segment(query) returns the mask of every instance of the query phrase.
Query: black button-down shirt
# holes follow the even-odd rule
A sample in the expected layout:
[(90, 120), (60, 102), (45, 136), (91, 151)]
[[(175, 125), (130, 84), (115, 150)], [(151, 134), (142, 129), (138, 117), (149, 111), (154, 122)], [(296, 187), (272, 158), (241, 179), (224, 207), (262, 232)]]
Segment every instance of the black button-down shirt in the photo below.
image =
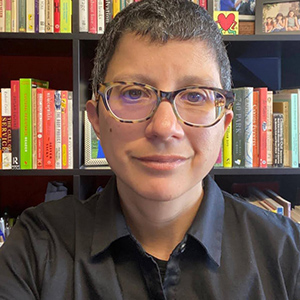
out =
[(300, 261), (300, 252), (299, 227), (289, 219), (260, 209), (221, 191), (212, 179), (207, 177), (204, 184), (205, 190), (203, 201), (192, 225), (184, 239), (173, 251), (168, 262), (164, 281), (162, 281), (158, 266), (154, 259), (143, 250), (141, 246), (130, 233), (121, 210), (114, 177), (108, 184), (104, 191), (84, 202), (68, 197), (62, 200), (46, 203), (25, 211), (0, 251), (0, 299), (47, 299), (51, 300), (102, 299), (112, 300), (117, 299), (156, 299), (186, 299), (257, 300), (264, 299), (271, 300), (300, 299), (300, 283), (299, 279)]

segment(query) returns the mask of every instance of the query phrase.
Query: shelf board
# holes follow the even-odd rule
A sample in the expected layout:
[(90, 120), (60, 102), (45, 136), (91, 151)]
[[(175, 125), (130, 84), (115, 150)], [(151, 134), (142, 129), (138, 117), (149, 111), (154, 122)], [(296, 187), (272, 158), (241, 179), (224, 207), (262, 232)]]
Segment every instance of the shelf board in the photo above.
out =
[(300, 35), (298, 34), (263, 34), (261, 35), (225, 35), (223, 36), (223, 40), (227, 42), (241, 42), (245, 41), (250, 42), (264, 42), (273, 41), (277, 42), (284, 41), (300, 41)]
[(224, 175), (228, 176), (229, 175), (264, 175), (262, 176), (269, 175), (276, 175), (274, 176), (283, 175), (300, 175), (300, 168), (215, 168), (209, 173), (215, 176), (220, 175), (220, 176)]

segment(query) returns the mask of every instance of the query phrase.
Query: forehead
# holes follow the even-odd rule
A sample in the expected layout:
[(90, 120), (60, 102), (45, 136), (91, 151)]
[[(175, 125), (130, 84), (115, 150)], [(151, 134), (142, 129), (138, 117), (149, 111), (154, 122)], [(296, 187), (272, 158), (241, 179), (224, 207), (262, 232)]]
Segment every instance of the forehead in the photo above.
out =
[(200, 84), (198, 78), (205, 83), (212, 83), (209, 85), (219, 85), (219, 76), (220, 78), (219, 68), (216, 62), (214, 49), (211, 49), (206, 42), (198, 39), (188, 40), (170, 40), (165, 43), (156, 42), (151, 41), (149, 37), (145, 36), (138, 36), (132, 33), (126, 33), (119, 41), (111, 60), (108, 65), (105, 81), (126, 80), (135, 80), (157, 86), (157, 81), (168, 80), (175, 82), (181, 81), (185, 78), (195, 78), (196, 82), (187, 82), (187, 84)]

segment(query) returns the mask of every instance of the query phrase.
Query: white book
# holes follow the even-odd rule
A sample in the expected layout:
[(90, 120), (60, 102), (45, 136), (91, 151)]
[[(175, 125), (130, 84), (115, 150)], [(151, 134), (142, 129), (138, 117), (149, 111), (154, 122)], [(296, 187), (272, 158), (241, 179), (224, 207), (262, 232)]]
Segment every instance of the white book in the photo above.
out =
[(55, 139), (55, 169), (61, 169), (62, 167), (62, 158), (61, 151), (62, 143), (61, 124), (61, 91), (55, 91)]
[(68, 152), (69, 150), (68, 157), (68, 167), (69, 169), (73, 169), (73, 93), (74, 92), (70, 91), (68, 93)]
[(79, 32), (88, 32), (88, 0), (80, 0), (79, 5)]
[(19, 30), (19, 8), (18, 3), (19, 5), (19, 0), (12, 0), (11, 17), (12, 25), (11, 23), (11, 28), (12, 32), (18, 32)]
[(33, 0), (27, 0), (26, 3), (26, 32), (29, 33), (34, 33), (35, 31), (35, 1)]
[(41, 33), (45, 33), (45, 17), (46, 13), (45, 6), (45, 0), (39, 0), (39, 32)]
[(0, 0), (0, 32), (5, 32), (5, 28), (6, 20), (5, 16), (6, 12), (5, 6), (6, 0)]
[(11, 169), (12, 167), (12, 161), (11, 140), (11, 135), (12, 131), (11, 126), (11, 89), (9, 88), (1, 88), (1, 92), (2, 100), (1, 98), (2, 118), (2, 169)]
[(98, 0), (97, 3), (97, 33), (100, 34), (104, 33), (105, 25), (105, 15), (104, 4), (104, 0)]
[(45, 0), (45, 32), (50, 33), (54, 33), (54, 0)]

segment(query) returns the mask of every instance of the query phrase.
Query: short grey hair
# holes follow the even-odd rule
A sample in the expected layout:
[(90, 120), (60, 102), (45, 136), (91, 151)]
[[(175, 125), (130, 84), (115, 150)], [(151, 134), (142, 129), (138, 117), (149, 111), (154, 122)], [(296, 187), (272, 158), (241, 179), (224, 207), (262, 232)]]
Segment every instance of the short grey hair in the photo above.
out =
[(99, 40), (94, 61), (94, 67), (92, 73), (92, 85), (93, 93), (97, 94), (97, 88), (99, 83), (104, 81), (106, 74), (108, 65), (114, 53), (116, 47), (121, 37), (127, 33), (134, 33), (140, 36), (146, 36), (150, 38), (151, 42), (165, 43), (169, 40), (188, 40), (197, 39), (201, 41), (205, 41), (208, 47), (212, 52), (219, 67), (220, 77), (222, 87), (227, 90), (231, 90), (231, 71), (230, 64), (225, 46), (220, 32), (217, 25), (205, 9), (190, 1), (186, 0), (143, 0), (131, 4), (124, 9), (108, 24), (104, 33)]

